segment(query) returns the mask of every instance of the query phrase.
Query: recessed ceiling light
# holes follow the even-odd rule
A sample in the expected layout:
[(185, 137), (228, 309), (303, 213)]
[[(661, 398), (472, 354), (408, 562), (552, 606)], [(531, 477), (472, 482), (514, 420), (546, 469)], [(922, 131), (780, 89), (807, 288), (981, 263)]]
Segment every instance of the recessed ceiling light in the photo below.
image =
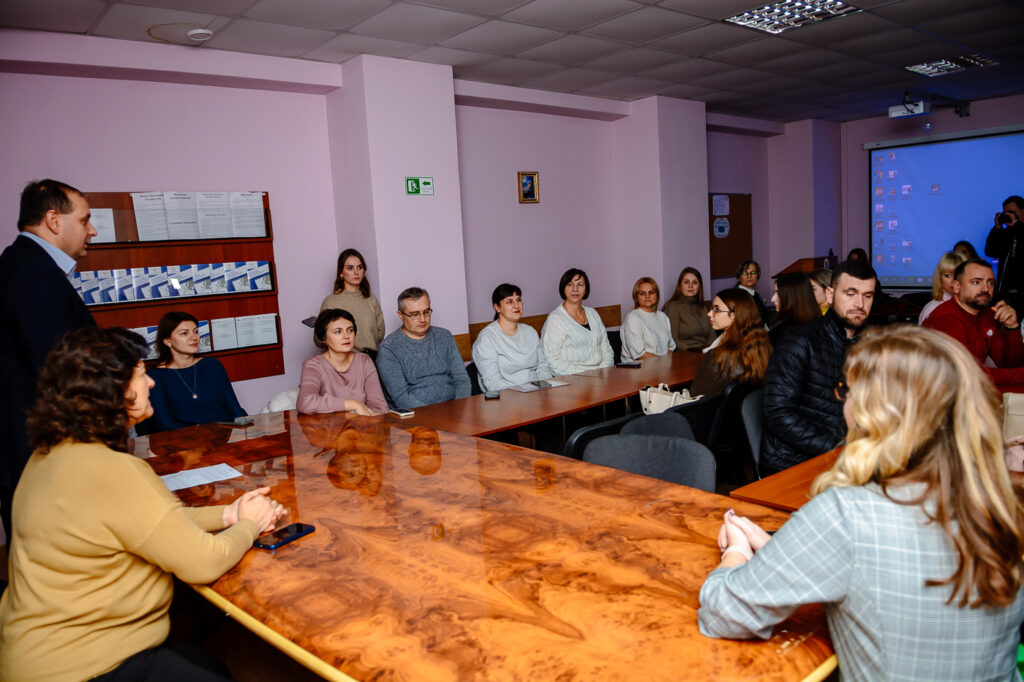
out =
[(997, 65), (998, 62), (979, 54), (951, 57), (905, 67), (906, 70), (929, 77), (934, 77), (976, 68), (980, 68)]
[(770, 33), (777, 34), (790, 29), (836, 17), (862, 11), (839, 0), (784, 0), (770, 5), (766, 5), (725, 19), (725, 21)]

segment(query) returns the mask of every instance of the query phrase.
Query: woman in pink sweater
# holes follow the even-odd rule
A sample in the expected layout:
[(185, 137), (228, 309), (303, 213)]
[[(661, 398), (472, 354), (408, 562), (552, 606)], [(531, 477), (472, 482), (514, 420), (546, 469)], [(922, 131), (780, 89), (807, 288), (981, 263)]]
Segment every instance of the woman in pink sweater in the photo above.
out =
[(314, 326), (314, 341), (319, 348), (325, 349), (324, 353), (309, 359), (303, 363), (297, 406), (299, 413), (320, 413), (349, 412), (369, 416), (386, 413), (388, 409), (374, 364), (368, 355), (355, 350), (356, 323), (352, 314), (342, 309), (330, 308), (320, 311)]

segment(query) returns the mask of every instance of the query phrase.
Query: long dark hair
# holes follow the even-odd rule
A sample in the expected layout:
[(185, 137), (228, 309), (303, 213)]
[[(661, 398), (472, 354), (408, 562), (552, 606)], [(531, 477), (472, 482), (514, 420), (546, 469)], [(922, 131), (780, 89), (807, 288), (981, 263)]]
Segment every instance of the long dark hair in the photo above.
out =
[(145, 342), (140, 335), (120, 327), (107, 328), (87, 327), (67, 333), (49, 354), (39, 376), (36, 405), (28, 414), (26, 426), (30, 443), (40, 454), (47, 454), (54, 446), (67, 439), (83, 443), (100, 443), (112, 449), (127, 451), (128, 407), (134, 402), (135, 396), (126, 396), (134, 371), (144, 354)]
[[(674, 301), (687, 301), (703, 305), (704, 299), (703, 279), (699, 270), (691, 266), (686, 266), (679, 274), (673, 295), (667, 300), (665, 305)], [(687, 274), (692, 274), (698, 279), (698, 291), (694, 301), (683, 294), (681, 289), (683, 277)]]
[(762, 384), (772, 347), (757, 306), (752, 296), (744, 290), (737, 288), (731, 288), (718, 292), (717, 296), (729, 309), (734, 315), (733, 322), (724, 332), (718, 346), (712, 352), (715, 360), (725, 375), (736, 378), (745, 383)]
[(805, 272), (792, 272), (778, 275), (776, 279), (776, 285), (778, 292), (779, 306), (773, 328), (784, 328), (801, 326), (821, 317), (821, 311), (816, 301), (810, 279)]
[(359, 285), (360, 292), (364, 298), (368, 298), (371, 292), (369, 282), (367, 278), (367, 270), (365, 260), (361, 253), (357, 249), (350, 248), (342, 251), (339, 255), (337, 262), (337, 272), (333, 290), (334, 294), (343, 293), (345, 286), (344, 278), (342, 274), (345, 263), (349, 257), (357, 257), (364, 269), (364, 275)]
[(198, 326), (198, 321), (196, 317), (189, 313), (184, 311), (170, 311), (163, 316), (158, 325), (157, 337), (155, 343), (158, 354), (157, 365), (164, 365), (169, 363), (174, 359), (170, 347), (163, 342), (169, 338), (175, 329), (183, 322), (190, 321)]

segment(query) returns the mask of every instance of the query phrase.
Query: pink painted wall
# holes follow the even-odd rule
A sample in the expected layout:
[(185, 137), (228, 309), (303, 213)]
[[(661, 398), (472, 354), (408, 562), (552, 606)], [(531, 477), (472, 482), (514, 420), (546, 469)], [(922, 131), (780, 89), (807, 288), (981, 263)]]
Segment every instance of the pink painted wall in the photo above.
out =
[[(844, 247), (847, 252), (854, 247), (868, 248), (870, 241), (869, 185), (868, 154), (862, 147), (864, 143), (977, 130), (1024, 123), (1024, 95), (971, 102), (970, 117), (959, 118), (951, 107), (938, 108), (928, 117), (904, 119), (890, 119), (886, 117), (875, 117), (842, 124), (841, 134), (842, 154), (842, 230)], [(926, 120), (932, 123), (930, 134), (921, 129)], [(991, 216), (980, 216), (979, 220), (986, 225), (990, 222)], [(984, 244), (974, 244), (980, 251)]]
[[(767, 301), (773, 292), (768, 275), (776, 271), (770, 256), (768, 175), (767, 168), (767, 140), (760, 136), (715, 132), (708, 132), (707, 140), (708, 191), (712, 193), (738, 193), (751, 195), (752, 248), (753, 258), (761, 264), (764, 276), (756, 288)], [(714, 279), (708, 286), (708, 274), (705, 270), (706, 295), (710, 297), (713, 293), (735, 285), (735, 277)]]
[(316, 311), (332, 280), (334, 263), (318, 254), (336, 251), (337, 244), (324, 96), (182, 84), (1, 73), (0, 78), (0, 127), (4, 132), (4, 162), (0, 167), (0, 221), (7, 233), (4, 244), (14, 238), (20, 189), (30, 180), (52, 176), (89, 191), (172, 190), (269, 190), (274, 221), (280, 313), (287, 375), (235, 383), (237, 393), (245, 409), (255, 411), (277, 392), (297, 384), (300, 363), (314, 351), (309, 331), (299, 320)]
[[(610, 123), (548, 114), (457, 106), (458, 151), (461, 176), (468, 310), (470, 323), (492, 319), (491, 291), (503, 281), (522, 287), (526, 315), (545, 314), (561, 303), (557, 284), (562, 273), (571, 266), (585, 269), (591, 282), (590, 306), (608, 305), (619, 301), (618, 270), (612, 247), (614, 228), (611, 193), (616, 177), (607, 171), (611, 164), (612, 129)], [(539, 204), (518, 204), (517, 171), (538, 171)]]

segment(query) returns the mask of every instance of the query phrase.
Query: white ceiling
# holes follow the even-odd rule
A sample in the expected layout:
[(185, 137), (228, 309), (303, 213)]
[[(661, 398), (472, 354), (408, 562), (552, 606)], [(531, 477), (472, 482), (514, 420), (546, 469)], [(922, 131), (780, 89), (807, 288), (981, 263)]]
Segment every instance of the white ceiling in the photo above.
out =
[[(216, 31), (212, 40), (195, 49), (217, 49), (340, 63), (361, 53), (452, 65), (456, 78), (630, 101), (657, 94), (706, 102), (708, 111), (784, 121), (812, 118), (842, 121), (882, 114), (909, 90), (914, 99), (932, 99), (934, 106), (1024, 92), (1024, 0), (851, 0), (862, 11), (774, 36), (725, 23), (721, 20), (764, 3), (753, 0), (131, 0), (0, 0), (0, 26), (74, 33), (138, 41), (190, 44), (184, 32), (198, 26)], [(927, 60), (978, 53), (1000, 62), (998, 66), (933, 78), (914, 75), (902, 67)]]

